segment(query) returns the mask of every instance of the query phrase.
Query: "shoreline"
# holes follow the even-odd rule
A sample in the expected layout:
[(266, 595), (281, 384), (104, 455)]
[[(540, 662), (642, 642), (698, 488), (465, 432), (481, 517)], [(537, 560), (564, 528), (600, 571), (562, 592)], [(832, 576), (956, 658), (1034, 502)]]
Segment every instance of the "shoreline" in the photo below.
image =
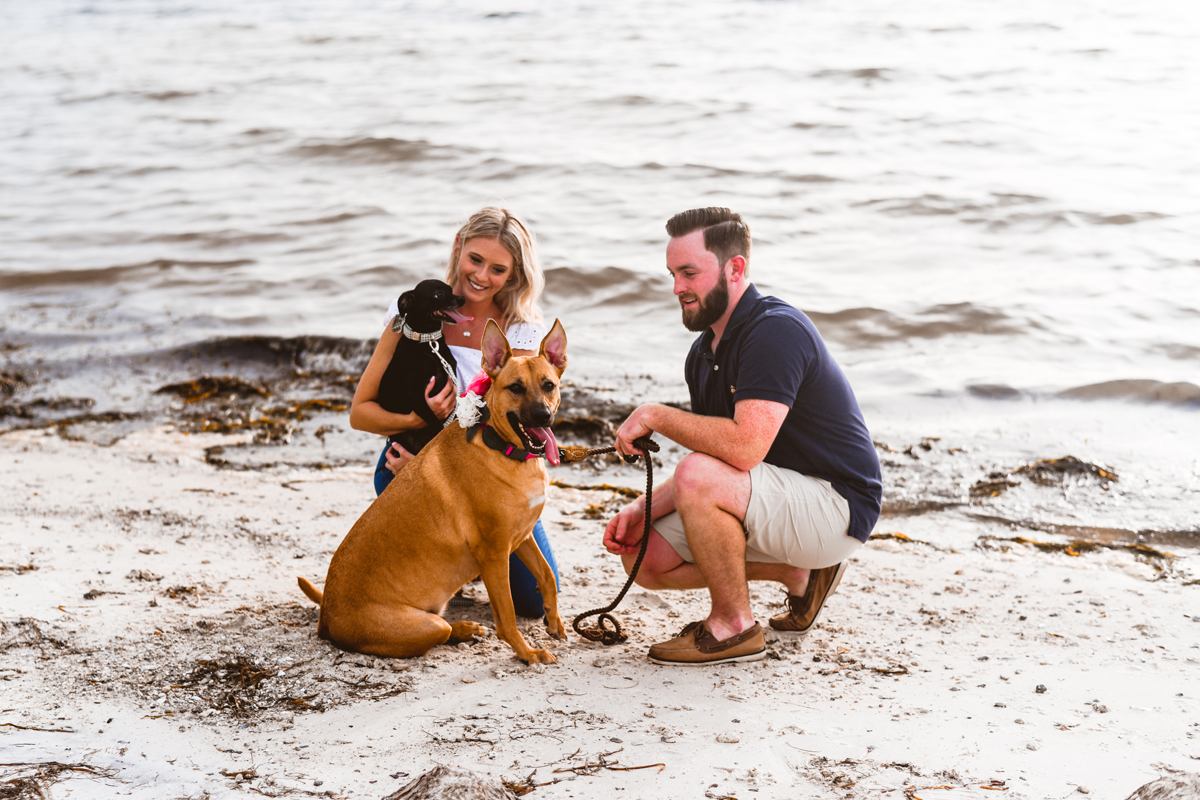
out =
[[(948, 515), (1064, 541), (1125, 542), (1167, 548), (1200, 547), (1200, 521), (1192, 498), (1200, 498), (1200, 464), (1189, 445), (1200, 432), (1200, 419), (1190, 407), (1106, 399), (1055, 399), (1023, 394), (978, 396), (969, 389), (965, 394), (917, 395), (903, 393), (859, 397), (883, 467), (885, 517), (904, 518), (946, 545), (935, 529)], [(147, 362), (132, 357), (71, 370), (66, 363), (34, 367), (11, 360), (0, 378), (0, 436), (40, 429), (107, 448), (136, 433), (173, 428), (205, 440), (205, 459), (215, 467), (237, 471), (310, 471), (373, 466), (379, 455), (372, 437), (350, 429), (344, 419), (369, 341), (321, 337), (231, 337), (158, 352)], [(555, 432), (563, 444), (609, 444), (617, 426), (639, 402), (657, 401), (687, 409), (684, 384), (627, 374), (605, 382), (586, 372), (566, 381)], [(609, 461), (581, 468), (596, 477), (615, 465)], [(658, 459), (667, 469), (683, 453), (666, 451)]]
[[(849, 797), (949, 797), (1065, 797), (1081, 786), (1095, 796), (1122, 797), (1168, 769), (1198, 771), (1200, 736), (1200, 586), (1190, 577), (1195, 555), (1181, 550), (1164, 574), (1146, 556), (1124, 549), (1099, 549), (1072, 556), (1009, 540), (1020, 533), (963, 516), (940, 515), (959, 545), (929, 539), (904, 516), (881, 520), (878, 537), (860, 551), (814, 633), (803, 639), (772, 632), (764, 662), (697, 669), (657, 667), (645, 660), (645, 648), (707, 612), (704, 593), (632, 591), (616, 612), (631, 640), (613, 648), (581, 641), (549, 642), (559, 664), (525, 667), (493, 636), (410, 660), (377, 659), (338, 651), (315, 636), (316, 609), (295, 588), (296, 574), (321, 583), (333, 548), (372, 499), (368, 469), (221, 471), (204, 462), (205, 449), (232, 437), (186, 435), (160, 428), (136, 431), (107, 448), (65, 439), (48, 430), (0, 435), (6, 501), (0, 511), (0, 580), (6, 598), (0, 642), (0, 674), (6, 693), (0, 739), (6, 762), (82, 763), (113, 776), (63, 772), (53, 796), (92, 797), (100, 784), (136, 796), (286, 796), (383, 797), (440, 762), (536, 786), (530, 797), (790, 797), (802, 793)], [(599, 543), (604, 519), (588, 518), (620, 498), (611, 491), (552, 487), (544, 520), (560, 561), (564, 619), (615, 597), (626, 576)], [(752, 602), (760, 621), (774, 612), (783, 593), (766, 584), (752, 584)], [(638, 486), (629, 474), (607, 467), (562, 482)], [(486, 601), (447, 616), (491, 621)], [(539, 622), (521, 623), (530, 644), (549, 640)], [(467, 595), (486, 600), (482, 587), (468, 586)]]

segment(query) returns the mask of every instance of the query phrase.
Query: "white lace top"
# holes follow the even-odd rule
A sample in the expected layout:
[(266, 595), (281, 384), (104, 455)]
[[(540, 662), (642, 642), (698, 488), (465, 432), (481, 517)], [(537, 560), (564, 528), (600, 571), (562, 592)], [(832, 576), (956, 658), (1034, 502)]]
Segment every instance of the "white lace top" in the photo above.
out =
[[(547, 332), (546, 327), (538, 323), (513, 323), (505, 333), (511, 347), (515, 350), (529, 350), (536, 351)], [(481, 350), (464, 346), (450, 345), (449, 348), (455, 359), (457, 376), (461, 390), (464, 391), (470, 382), (481, 369)], [(385, 320), (385, 326), (389, 325), (398, 312), (397, 300), (393, 300), (389, 307)]]

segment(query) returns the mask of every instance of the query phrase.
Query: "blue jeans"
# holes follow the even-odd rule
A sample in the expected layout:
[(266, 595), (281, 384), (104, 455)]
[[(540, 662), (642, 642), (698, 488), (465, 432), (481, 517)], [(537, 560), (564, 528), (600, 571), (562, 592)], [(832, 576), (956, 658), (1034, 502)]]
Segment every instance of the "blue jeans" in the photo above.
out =
[[(515, 553), (510, 558), (509, 570), (510, 588), (517, 616), (540, 619), (544, 614), (544, 604), (542, 595), (537, 586), (536, 579)], [(560, 585), (557, 563), (540, 519), (535, 525), (532, 534), (535, 542), (554, 573), (556, 588)], [(395, 476), (386, 466), (386, 454), (389, 446), (386, 444), (378, 462), (374, 478), (374, 483), (377, 496), (383, 492)]]

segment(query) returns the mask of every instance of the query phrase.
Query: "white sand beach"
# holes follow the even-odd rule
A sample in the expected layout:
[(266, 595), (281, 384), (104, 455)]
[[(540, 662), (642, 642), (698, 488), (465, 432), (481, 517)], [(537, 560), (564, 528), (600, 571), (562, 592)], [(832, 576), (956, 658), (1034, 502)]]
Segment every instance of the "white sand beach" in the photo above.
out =
[[(5, 2), (0, 43), (0, 799), (387, 798), (438, 764), (473, 770), (532, 800), (1122, 799), (1158, 776), (1200, 773), (1200, 275), (1196, 84), (1200, 83), (1200, 3), (820, 2), (612, 2), (48, 2)], [(526, 667), (494, 635), (405, 661), (346, 654), (316, 637), (317, 608), (296, 588), (297, 575), (321, 585), (335, 547), (374, 498), (371, 472), (382, 443), (350, 426), (348, 409), (380, 336), (385, 308), (421, 280), (443, 276), (464, 221), (493, 203), (518, 214), (537, 240), (542, 320), (562, 320), (571, 345), (555, 430), (564, 445), (604, 445), (639, 403), (688, 404), (684, 365), (691, 343), (665, 257), (667, 219), (688, 207), (731, 207), (754, 231), (750, 281), (808, 315), (851, 385), (883, 466), (883, 515), (810, 637), (771, 634), (765, 661), (692, 669), (649, 664), (646, 649), (708, 613), (707, 594), (632, 590), (617, 612), (630, 637), (620, 646), (548, 639), (539, 621), (522, 622), (526, 637), (558, 654), (556, 665)], [(555, 470), (544, 521), (560, 567), (563, 620), (610, 602), (626, 575), (600, 544), (603, 523), (627, 498), (604, 484), (641, 490), (645, 476), (614, 461)], [(483, 585), (468, 584), (468, 602), (447, 611), (493, 627)], [(759, 621), (782, 608), (780, 587), (752, 586)], [(662, 441), (662, 478), (681, 454)]]
[[(52, 798), (318, 796), (381, 799), (439, 763), (502, 778), (514, 791), (534, 798), (1065, 798), (1081, 795), (1119, 799), (1158, 775), (1200, 769), (1200, 592), (1188, 558), (1160, 559), (1120, 547), (1071, 555), (1004, 540), (1021, 532), (978, 524), (955, 539), (980, 544), (955, 550), (895, 537), (875, 539), (860, 552), (812, 636), (772, 635), (764, 662), (708, 668), (663, 668), (645, 660), (646, 647), (707, 613), (704, 593), (648, 592), (635, 587), (617, 613), (631, 638), (611, 648), (579, 639), (550, 643), (557, 665), (527, 667), (493, 636), (405, 661), (344, 654), (316, 637), (316, 609), (296, 589), (297, 574), (321, 582), (338, 541), (373, 498), (366, 469), (232, 471), (205, 464), (204, 449), (219, 440), (160, 428), (136, 432), (107, 448), (62, 438), (52, 430), (14, 431), (0, 437), (0, 591), (3, 625), (0, 629), (0, 763), (41, 765)], [(583, 513), (613, 492), (554, 488), (544, 517), (561, 566), (563, 618), (610, 601), (626, 577), (599, 543), (603, 522)], [(782, 595), (774, 586), (754, 585), (753, 599), (760, 621), (774, 612)], [(478, 605), (446, 612), (492, 623), (482, 584), (471, 584)], [(876, 532), (905, 533), (903, 517), (882, 520)], [(527, 639), (547, 642), (541, 623), (523, 622)]]

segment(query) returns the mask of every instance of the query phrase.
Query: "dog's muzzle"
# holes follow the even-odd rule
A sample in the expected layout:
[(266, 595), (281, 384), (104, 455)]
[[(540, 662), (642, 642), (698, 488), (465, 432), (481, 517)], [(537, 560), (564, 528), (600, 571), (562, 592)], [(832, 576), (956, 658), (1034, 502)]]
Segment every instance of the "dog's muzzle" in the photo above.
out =
[[(545, 413), (545, 425), (523, 424), (515, 412), (509, 411), (506, 416), (511, 426), (521, 439), (523, 448), (533, 455), (544, 456), (551, 465), (556, 466), (560, 464), (560, 453), (555, 436), (550, 427), (552, 420), (552, 414)], [(539, 423), (544, 421), (539, 419)]]

